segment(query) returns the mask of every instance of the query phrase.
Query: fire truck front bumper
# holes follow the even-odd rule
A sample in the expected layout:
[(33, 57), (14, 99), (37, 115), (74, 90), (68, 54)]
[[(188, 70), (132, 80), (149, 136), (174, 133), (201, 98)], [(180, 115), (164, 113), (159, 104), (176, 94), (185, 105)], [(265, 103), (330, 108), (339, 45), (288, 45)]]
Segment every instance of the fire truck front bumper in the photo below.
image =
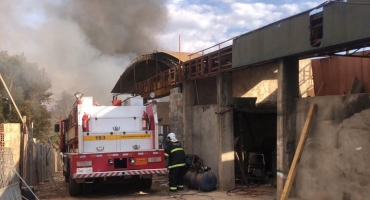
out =
[(86, 178), (92, 178), (109, 177), (124, 176), (143, 175), (162, 174), (167, 174), (167, 168), (162, 168), (158, 169), (151, 169), (139, 170), (135, 170), (115, 171), (100, 172), (82, 173), (76, 173), (72, 175), (73, 179)]

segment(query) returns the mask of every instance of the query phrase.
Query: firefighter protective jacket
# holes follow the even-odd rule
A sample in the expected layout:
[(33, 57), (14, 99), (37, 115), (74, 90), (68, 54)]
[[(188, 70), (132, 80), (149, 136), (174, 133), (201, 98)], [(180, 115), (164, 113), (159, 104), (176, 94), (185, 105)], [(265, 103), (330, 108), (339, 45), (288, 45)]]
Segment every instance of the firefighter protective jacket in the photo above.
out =
[(169, 159), (168, 162), (168, 169), (174, 168), (177, 167), (185, 166), (186, 162), (186, 156), (184, 151), (182, 147), (181, 146), (180, 142), (176, 141), (178, 142), (168, 142), (168, 143), (165, 149), (165, 157)]

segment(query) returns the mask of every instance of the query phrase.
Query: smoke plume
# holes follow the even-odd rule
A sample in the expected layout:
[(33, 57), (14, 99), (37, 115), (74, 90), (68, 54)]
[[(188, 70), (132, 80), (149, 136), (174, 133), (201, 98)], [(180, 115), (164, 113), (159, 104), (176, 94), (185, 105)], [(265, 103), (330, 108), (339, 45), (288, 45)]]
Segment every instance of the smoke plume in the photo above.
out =
[(107, 105), (111, 99), (110, 92), (124, 70), (135, 57), (142, 54), (151, 52), (160, 46), (155, 38), (164, 30), (167, 23), (167, 9), (164, 1), (152, 0), (145, 1), (127, 0), (77, 0), (61, 0), (57, 1), (43, 0), (3, 0), (0, 7), (0, 51), (8, 51), (10, 55), (24, 53), (28, 61), (37, 63), (45, 69), (52, 82), (54, 94), (67, 90), (74, 94), (78, 90), (88, 96), (93, 96), (95, 101)]

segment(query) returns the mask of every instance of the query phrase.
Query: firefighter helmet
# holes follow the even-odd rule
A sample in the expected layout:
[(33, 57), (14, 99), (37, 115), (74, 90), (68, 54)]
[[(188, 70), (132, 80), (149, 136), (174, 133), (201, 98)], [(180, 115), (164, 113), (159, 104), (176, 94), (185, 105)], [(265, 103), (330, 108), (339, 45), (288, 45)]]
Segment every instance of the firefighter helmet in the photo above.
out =
[(172, 140), (176, 139), (176, 135), (173, 133), (169, 133), (167, 136), (168, 140)]

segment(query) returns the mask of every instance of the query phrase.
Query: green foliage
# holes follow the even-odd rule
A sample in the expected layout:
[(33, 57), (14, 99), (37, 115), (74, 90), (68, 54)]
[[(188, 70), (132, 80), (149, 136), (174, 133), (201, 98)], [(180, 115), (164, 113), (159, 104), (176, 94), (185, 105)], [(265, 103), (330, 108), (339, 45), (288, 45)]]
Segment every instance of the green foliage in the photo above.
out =
[[(40, 69), (36, 63), (29, 63), (23, 55), (15, 55), (11, 56), (6, 52), (0, 52), (0, 73), (4, 80), (4, 81), (22, 116), (26, 116), (28, 128), (33, 121), (33, 136), (39, 139), (47, 138), (51, 131), (51, 125), (50, 120), (51, 114), (47, 108), (50, 103), (52, 94), (49, 90), (51, 88), (51, 84), (50, 80), (45, 72), (45, 69)], [(3, 84), (0, 85), (0, 123), (21, 123), (21, 120)]]

